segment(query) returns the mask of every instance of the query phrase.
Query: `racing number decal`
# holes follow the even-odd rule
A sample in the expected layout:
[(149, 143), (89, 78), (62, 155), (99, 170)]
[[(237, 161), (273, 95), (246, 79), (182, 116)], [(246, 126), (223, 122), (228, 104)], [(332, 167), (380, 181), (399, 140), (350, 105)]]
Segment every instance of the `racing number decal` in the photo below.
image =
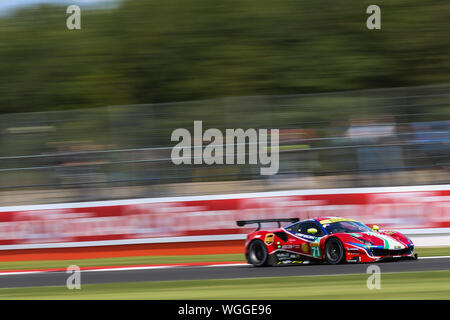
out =
[(319, 257), (321, 256), (320, 251), (320, 246), (316, 245), (311, 245), (311, 256), (314, 257)]
[(265, 241), (266, 245), (270, 245), (272, 244), (274, 239), (274, 234), (272, 233), (268, 233), (270, 234), (266, 234), (265, 239)]

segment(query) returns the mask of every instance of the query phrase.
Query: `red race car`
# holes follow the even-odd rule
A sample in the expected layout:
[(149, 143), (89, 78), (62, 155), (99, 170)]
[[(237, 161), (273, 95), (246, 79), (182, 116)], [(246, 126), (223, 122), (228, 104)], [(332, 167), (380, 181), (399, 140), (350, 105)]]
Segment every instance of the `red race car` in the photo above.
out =
[[(258, 224), (258, 228), (247, 236), (245, 244), (245, 255), (248, 263), (258, 266), (303, 263), (326, 262), (330, 264), (337, 264), (347, 262), (361, 263), (385, 260), (417, 259), (417, 254), (413, 254), (414, 245), (408, 237), (396, 231), (379, 231), (377, 225), (371, 228), (360, 222), (350, 219), (335, 217), (322, 217), (324, 218), (310, 219), (301, 221), (297, 218), (285, 219), (272, 219), (237, 221), (237, 226), (244, 226), (250, 224)], [(278, 228), (270, 231), (261, 229), (261, 223), (269, 223), (278, 222)], [(292, 223), (281, 228), (281, 222), (289, 222)]]

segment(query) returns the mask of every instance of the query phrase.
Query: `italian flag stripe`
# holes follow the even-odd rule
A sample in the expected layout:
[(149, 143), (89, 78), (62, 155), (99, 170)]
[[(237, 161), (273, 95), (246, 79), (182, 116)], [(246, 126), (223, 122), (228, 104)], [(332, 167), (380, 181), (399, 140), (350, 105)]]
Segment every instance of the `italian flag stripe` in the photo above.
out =
[(384, 249), (389, 249), (389, 244), (387, 240), (383, 238), (382, 238), (384, 241)]

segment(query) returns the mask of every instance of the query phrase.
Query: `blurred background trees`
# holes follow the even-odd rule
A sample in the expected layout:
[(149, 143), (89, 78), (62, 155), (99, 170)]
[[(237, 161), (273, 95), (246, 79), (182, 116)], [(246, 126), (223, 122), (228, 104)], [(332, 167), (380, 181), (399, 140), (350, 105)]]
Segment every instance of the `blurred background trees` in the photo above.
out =
[(0, 18), (0, 113), (88, 108), (113, 105), (182, 101), (234, 96), (312, 93), (330, 91), (449, 83), (449, 5), (448, 1), (402, 0), (380, 3), (383, 29), (371, 31), (366, 28), (366, 7), (374, 1), (286, 0), (263, 2), (257, 0), (225, 1), (195, 0), (127, 0), (118, 9), (88, 10), (82, 8), (82, 31), (68, 31), (65, 25), (66, 17), (65, 6), (45, 6), (23, 9), (11, 15)]

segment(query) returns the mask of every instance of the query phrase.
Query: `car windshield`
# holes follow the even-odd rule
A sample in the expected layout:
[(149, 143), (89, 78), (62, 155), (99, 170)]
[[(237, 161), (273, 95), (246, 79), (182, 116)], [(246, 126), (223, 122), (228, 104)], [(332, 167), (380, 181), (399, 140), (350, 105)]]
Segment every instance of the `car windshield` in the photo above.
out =
[(371, 231), (371, 229), (362, 223), (354, 221), (338, 221), (340, 222), (335, 222), (327, 224), (324, 224), (323, 226), (327, 232), (331, 234), (336, 233), (345, 233), (360, 232), (364, 232)]

